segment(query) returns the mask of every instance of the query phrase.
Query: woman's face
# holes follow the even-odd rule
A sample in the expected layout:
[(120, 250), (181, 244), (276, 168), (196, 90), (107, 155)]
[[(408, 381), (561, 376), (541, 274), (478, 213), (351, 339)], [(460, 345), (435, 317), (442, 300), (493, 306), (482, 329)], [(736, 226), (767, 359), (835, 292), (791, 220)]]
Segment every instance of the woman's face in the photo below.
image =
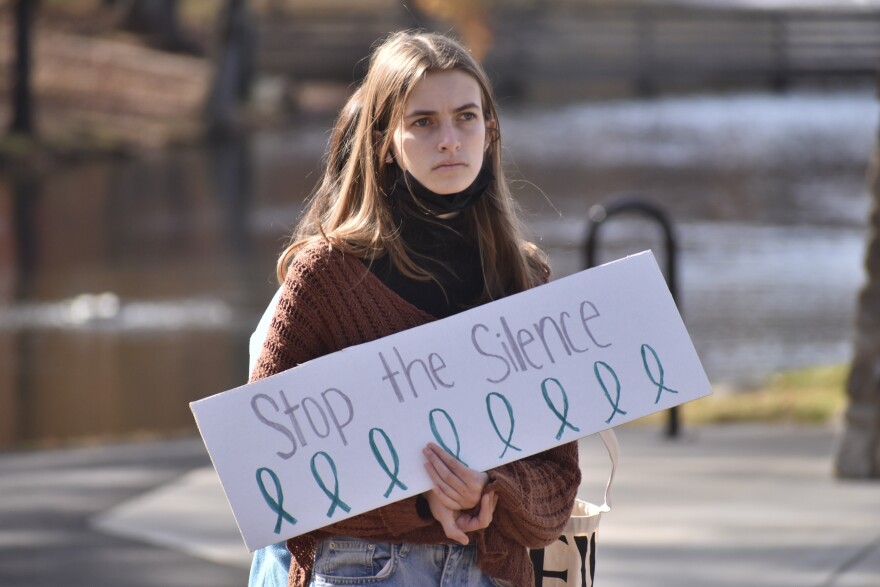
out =
[(480, 86), (472, 76), (459, 70), (429, 73), (416, 84), (405, 106), (403, 120), (392, 136), (392, 153), (401, 170), (407, 171), (426, 187), (438, 194), (452, 194), (462, 191), (473, 182), (481, 169), (487, 142), (486, 122), (484, 118)]

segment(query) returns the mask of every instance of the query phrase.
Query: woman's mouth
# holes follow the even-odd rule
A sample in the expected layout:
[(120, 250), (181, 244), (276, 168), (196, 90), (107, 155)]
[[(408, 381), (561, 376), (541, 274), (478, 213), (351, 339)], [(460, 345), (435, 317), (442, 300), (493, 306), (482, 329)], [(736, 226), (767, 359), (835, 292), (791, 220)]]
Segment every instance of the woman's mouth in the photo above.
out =
[(446, 161), (442, 162), (434, 167), (434, 170), (441, 170), (454, 169), (467, 166), (464, 161), (456, 160), (451, 161)]

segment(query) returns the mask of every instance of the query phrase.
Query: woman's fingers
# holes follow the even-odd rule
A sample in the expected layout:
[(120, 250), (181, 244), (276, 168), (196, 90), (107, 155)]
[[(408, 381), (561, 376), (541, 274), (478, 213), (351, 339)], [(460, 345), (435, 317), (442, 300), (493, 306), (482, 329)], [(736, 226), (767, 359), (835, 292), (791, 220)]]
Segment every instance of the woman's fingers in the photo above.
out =
[(497, 506), (498, 496), (493, 492), (485, 494), (481, 500), (479, 514), (477, 518), (478, 529), (480, 529), (488, 527), (492, 521), (496, 504)]
[(477, 506), (482, 496), (483, 489), (488, 481), (488, 474), (471, 469), (449, 454), (434, 443), (429, 443), (423, 451), (427, 459), (426, 470), (439, 491), (455, 503), (458, 509), (469, 509)]
[(481, 501), (481, 505), (479, 517), (479, 520), (481, 524), (481, 528), (487, 528), (493, 519), (494, 512), (498, 502), (498, 495), (492, 491), (484, 495)]
[(450, 476), (455, 478), (464, 483), (468, 477), (477, 472), (469, 468), (455, 457), (434, 443), (429, 442), (424, 452), (429, 457), (436, 457), (436, 460), (440, 462), (444, 465), (444, 469)]
[(425, 467), (434, 484), (452, 499), (458, 501), (462, 501), (465, 496), (461, 493), (466, 490), (465, 484), (453, 473), (442, 459), (430, 448), (427, 448), (423, 451), (427, 460)]
[(429, 491), (425, 495), (434, 518), (440, 523), (445, 535), (450, 539), (465, 545), (469, 542), (464, 530), (458, 526), (456, 514), (459, 513), (455, 510), (444, 506), (434, 491)]
[[(443, 506), (452, 510), (459, 510), (463, 509), (460, 502), (446, 494), (441, 486), (435, 481), (435, 486), (431, 489), (430, 493), (434, 494)], [(426, 469), (429, 467), (426, 464)]]
[(495, 507), (497, 506), (498, 498), (494, 492), (488, 492), (482, 498), (480, 504), (480, 510), (478, 515), (473, 515), (462, 512), (457, 516), (456, 521), (458, 528), (465, 532), (469, 532), (487, 528), (491, 523), (493, 518)]
[(498, 497), (496, 493), (490, 491), (483, 495), (480, 501), (480, 509), (477, 515), (449, 508), (444, 505), (438, 495), (433, 490), (425, 494), (433, 516), (440, 523), (445, 535), (450, 539), (465, 545), (469, 543), (469, 539), (466, 533), (486, 528), (491, 524), (498, 501)]
[(463, 545), (467, 545), (469, 543), (469, 539), (465, 533), (458, 525), (454, 516), (451, 511), (449, 517), (442, 520), (439, 520), (447, 537)]

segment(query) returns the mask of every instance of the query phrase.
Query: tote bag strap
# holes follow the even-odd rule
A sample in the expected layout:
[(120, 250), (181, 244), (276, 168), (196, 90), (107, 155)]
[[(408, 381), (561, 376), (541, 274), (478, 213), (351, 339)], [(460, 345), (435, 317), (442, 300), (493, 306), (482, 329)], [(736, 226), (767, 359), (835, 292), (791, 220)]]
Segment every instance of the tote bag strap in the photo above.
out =
[(613, 429), (608, 429), (598, 433), (605, 446), (611, 461), (611, 471), (606, 486), (604, 496), (604, 502), (600, 508), (601, 511), (606, 512), (611, 510), (611, 490), (619, 459), (619, 455), (620, 451), (618, 439)]
[(565, 526), (563, 534), (574, 536), (590, 536), (598, 529), (602, 514), (611, 511), (611, 489), (619, 459), (619, 442), (612, 428), (598, 433), (605, 446), (611, 461), (611, 471), (606, 485), (603, 504), (599, 505), (579, 499), (575, 500), (572, 513)]

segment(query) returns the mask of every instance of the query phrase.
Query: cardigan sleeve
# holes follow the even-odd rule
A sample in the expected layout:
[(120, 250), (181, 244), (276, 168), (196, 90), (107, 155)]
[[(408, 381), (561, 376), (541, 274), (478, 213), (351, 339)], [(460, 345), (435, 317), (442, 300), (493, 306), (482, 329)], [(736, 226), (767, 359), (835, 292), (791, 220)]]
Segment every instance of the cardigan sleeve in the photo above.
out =
[(495, 491), (498, 496), (498, 501), (491, 524), (478, 539), (485, 551), (485, 556), (491, 557), (493, 552), (504, 552), (503, 542), (512, 541), (528, 548), (544, 547), (557, 539), (570, 516), (580, 483), (581, 474), (579, 469), (577, 442), (572, 442), (488, 471), (489, 481), (485, 490)]
[(251, 382), (285, 371), (297, 365), (331, 352), (329, 341), (321, 334), (327, 330), (322, 325), (317, 303), (320, 299), (320, 279), (315, 266), (296, 259), (289, 269), (285, 280), (282, 285), (278, 301), (259, 355), (250, 377)]

